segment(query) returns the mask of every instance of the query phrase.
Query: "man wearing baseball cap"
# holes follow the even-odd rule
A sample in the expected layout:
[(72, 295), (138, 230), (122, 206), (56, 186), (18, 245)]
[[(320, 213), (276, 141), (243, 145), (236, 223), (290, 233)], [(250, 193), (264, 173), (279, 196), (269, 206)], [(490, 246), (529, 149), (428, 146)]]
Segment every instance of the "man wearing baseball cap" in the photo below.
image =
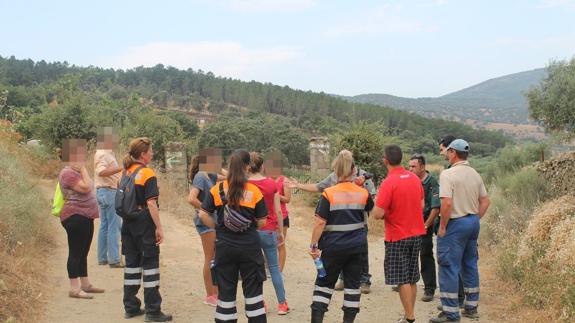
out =
[(440, 176), (441, 219), (437, 241), (437, 256), (439, 267), (439, 280), (441, 301), (443, 310), (438, 316), (431, 319), (430, 323), (453, 322), (460, 322), (460, 317), (458, 299), (458, 276), (460, 272), (463, 278), (465, 297), (464, 308), (461, 315), (471, 318), (478, 318), (479, 283), (477, 243), (480, 229), (480, 218), (484, 216), (489, 206), (490, 202), (481, 176), (472, 168), (467, 160), (469, 153), (469, 145), (464, 139), (456, 139), (449, 144), (446, 150), (446, 157), (452, 167), (443, 171)]

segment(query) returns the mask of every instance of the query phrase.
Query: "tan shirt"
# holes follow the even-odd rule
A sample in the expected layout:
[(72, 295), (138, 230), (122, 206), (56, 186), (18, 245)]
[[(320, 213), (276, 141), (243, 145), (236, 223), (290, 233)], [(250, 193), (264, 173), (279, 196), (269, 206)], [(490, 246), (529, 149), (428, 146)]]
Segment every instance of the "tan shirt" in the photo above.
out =
[(118, 164), (114, 154), (112, 150), (108, 150), (98, 149), (95, 154), (94, 159), (94, 170), (95, 174), (94, 179), (95, 185), (97, 188), (102, 187), (106, 187), (117, 188), (121, 176), (121, 172), (106, 177), (97, 175), (102, 171), (111, 166), (118, 166)]
[(440, 198), (446, 197), (452, 199), (452, 206), (451, 218), (457, 218), (465, 216), (469, 214), (479, 214), (479, 198), (487, 196), (487, 192), (481, 176), (470, 166), (468, 161), (461, 161), (456, 163), (450, 168), (443, 171), (440, 175)]

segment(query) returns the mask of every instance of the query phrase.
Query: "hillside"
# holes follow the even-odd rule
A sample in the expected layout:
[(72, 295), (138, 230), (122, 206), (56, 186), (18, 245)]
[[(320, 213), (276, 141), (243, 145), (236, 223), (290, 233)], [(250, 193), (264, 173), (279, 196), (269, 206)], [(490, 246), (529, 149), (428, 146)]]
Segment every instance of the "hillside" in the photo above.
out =
[(458, 91), (442, 96), (434, 98), (406, 98), (383, 94), (365, 94), (344, 98), (352, 102), (382, 105), (408, 111), (413, 111), (429, 117), (437, 117), (460, 121), (473, 120), (482, 125), (488, 123), (529, 123), (527, 102), (523, 95), (530, 87), (539, 83), (546, 76), (546, 69), (542, 68), (508, 75), (491, 79)]
[[(272, 149), (279, 149), (291, 163), (304, 164), (308, 161), (308, 138), (317, 135), (332, 136), (348, 129), (358, 123), (376, 124), (383, 135), (393, 137), (412, 151), (425, 152), (434, 151), (438, 138), (450, 134), (468, 139), (475, 147), (474, 153), (482, 155), (491, 154), (512, 140), (497, 132), (474, 129), (461, 123), (428, 118), (407, 112), (371, 104), (355, 104), (326, 94), (292, 89), (288, 87), (253, 81), (248, 82), (216, 76), (210, 72), (177, 69), (159, 64), (150, 68), (139, 67), (127, 70), (119, 70), (77, 66), (59, 62), (51, 63), (0, 57), (0, 117), (10, 120), (25, 137), (40, 139), (52, 146), (59, 147), (62, 138), (75, 137), (95, 140), (97, 125), (110, 124), (121, 128), (123, 139), (135, 136), (150, 136), (159, 148), (168, 141), (187, 141), (192, 149), (206, 145), (229, 149), (240, 147), (261, 151)], [(206, 122), (200, 130), (194, 123), (199, 117)]]

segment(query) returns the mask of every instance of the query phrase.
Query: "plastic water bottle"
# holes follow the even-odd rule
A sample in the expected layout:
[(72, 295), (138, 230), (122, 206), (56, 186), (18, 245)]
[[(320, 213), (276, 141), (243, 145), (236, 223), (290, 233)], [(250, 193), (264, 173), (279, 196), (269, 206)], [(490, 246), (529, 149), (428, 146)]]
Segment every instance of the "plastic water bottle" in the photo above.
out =
[(323, 263), (320, 257), (318, 257), (314, 259), (314, 263), (316, 268), (318, 272), (318, 277), (322, 278), (326, 276), (327, 274), (323, 265)]

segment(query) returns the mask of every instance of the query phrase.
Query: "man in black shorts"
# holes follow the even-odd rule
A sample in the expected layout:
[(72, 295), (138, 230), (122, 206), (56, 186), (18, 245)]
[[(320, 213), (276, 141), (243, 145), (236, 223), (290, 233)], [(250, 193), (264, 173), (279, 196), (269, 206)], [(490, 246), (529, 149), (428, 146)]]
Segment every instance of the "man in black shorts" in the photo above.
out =
[(426, 232), (422, 215), (423, 211), (424, 195), (423, 189), (420, 179), (413, 173), (406, 170), (401, 166), (402, 152), (399, 146), (395, 145), (385, 146), (383, 162), (388, 170), (387, 178), (381, 184), (372, 213), (375, 219), (385, 219), (385, 257), (384, 261), (385, 281), (386, 285), (398, 285), (400, 297), (406, 315), (397, 322), (400, 323), (413, 323), (415, 319), (414, 309), (417, 291), (416, 283), (420, 280), (419, 265), (419, 257), (421, 245), (421, 238)]

